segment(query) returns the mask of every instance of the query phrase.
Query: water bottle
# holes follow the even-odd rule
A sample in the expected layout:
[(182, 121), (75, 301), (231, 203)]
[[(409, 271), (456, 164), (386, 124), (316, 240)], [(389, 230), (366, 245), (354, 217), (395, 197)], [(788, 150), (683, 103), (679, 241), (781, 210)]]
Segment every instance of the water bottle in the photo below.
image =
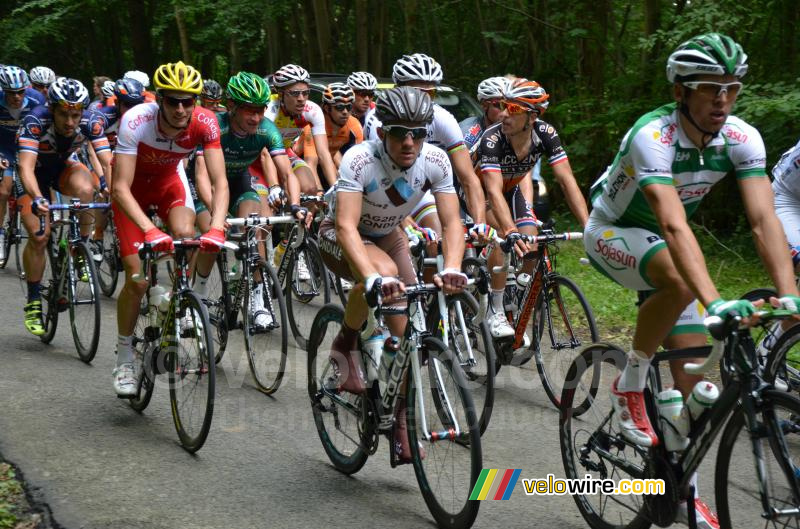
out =
[(281, 240), (277, 248), (275, 248), (274, 254), (274, 258), (273, 262), (276, 268), (280, 266), (281, 261), (286, 251), (288, 244), (288, 240), (283, 239), (285, 240)]
[(382, 384), (386, 384), (388, 380), (396, 354), (400, 347), (400, 341), (398, 337), (394, 336), (390, 336), (384, 341), (383, 348), (383, 353), (381, 359), (379, 374), (379, 380)]
[(516, 277), (516, 281), (519, 286), (523, 288), (527, 287), (531, 279), (531, 278), (530, 274), (524, 273), (525, 272), (518, 274)]
[(378, 379), (378, 368), (380, 364), (383, 352), (383, 347), (385, 338), (384, 333), (385, 331), (381, 329), (376, 329), (372, 336), (367, 339), (363, 344), (363, 350), (367, 355), (366, 362), (367, 366), (366, 375), (368, 384), (372, 383), (374, 380)]
[(692, 421), (697, 421), (704, 411), (713, 406), (719, 396), (719, 390), (713, 382), (703, 381), (699, 381), (694, 387), (687, 400), (686, 407), (686, 411), (684, 415), (688, 414)]
[(148, 292), (148, 303), (150, 319), (150, 326), (157, 327), (159, 322), (159, 311), (162, 300), (167, 290), (159, 285), (151, 286)]
[(689, 427), (686, 415), (682, 413), (684, 407), (683, 398), (681, 392), (675, 389), (670, 389), (659, 392), (657, 400), (665, 448), (669, 451), (681, 451), (687, 448), (689, 440), (687, 438)]

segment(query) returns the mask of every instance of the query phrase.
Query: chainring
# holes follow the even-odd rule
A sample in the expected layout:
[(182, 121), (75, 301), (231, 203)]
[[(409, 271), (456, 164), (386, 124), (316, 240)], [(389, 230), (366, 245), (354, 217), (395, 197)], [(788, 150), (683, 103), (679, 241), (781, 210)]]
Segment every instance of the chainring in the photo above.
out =
[(644, 495), (645, 514), (650, 521), (660, 527), (667, 527), (673, 524), (676, 518), (679, 501), (678, 481), (670, 464), (661, 453), (651, 450), (650, 456), (646, 462), (643, 474), (644, 479), (662, 479), (664, 483), (664, 494), (648, 494)]

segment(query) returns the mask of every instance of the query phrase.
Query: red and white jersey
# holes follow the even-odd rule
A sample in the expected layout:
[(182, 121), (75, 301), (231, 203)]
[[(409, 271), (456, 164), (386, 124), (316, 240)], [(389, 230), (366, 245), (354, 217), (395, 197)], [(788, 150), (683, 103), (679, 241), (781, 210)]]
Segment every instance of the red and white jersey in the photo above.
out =
[(195, 105), (189, 126), (175, 138), (169, 138), (158, 128), (158, 103), (145, 103), (135, 106), (122, 117), (118, 132), (116, 153), (137, 155), (136, 170), (137, 179), (144, 176), (148, 182), (155, 178), (173, 176), (177, 174), (177, 167), (182, 159), (188, 157), (198, 145), (205, 149), (220, 149), (220, 128), (213, 112)]

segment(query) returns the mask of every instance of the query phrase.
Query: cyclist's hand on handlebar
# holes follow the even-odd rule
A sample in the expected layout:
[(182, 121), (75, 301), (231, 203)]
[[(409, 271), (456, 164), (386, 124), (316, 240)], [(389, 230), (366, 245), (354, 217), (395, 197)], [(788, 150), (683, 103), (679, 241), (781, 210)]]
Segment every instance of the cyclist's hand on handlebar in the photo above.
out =
[(40, 216), (43, 216), (47, 214), (49, 210), (49, 201), (43, 197), (40, 196), (33, 199), (31, 208), (33, 213)]
[(223, 230), (213, 227), (200, 237), (201, 247), (200, 245), (201, 252), (208, 253), (216, 253), (224, 246), (225, 240), (225, 234)]
[(268, 204), (273, 208), (278, 208), (283, 204), (284, 200), (284, 194), (282, 188), (278, 185), (274, 185), (269, 188), (268, 200)]
[(453, 294), (461, 292), (467, 284), (467, 276), (461, 270), (454, 268), (446, 268), (440, 273), (435, 275), (433, 279), (434, 282), (438, 287), (443, 288), (445, 294)]
[(398, 278), (389, 276), (383, 277), (377, 274), (373, 274), (366, 278), (365, 283), (365, 291), (370, 292), (378, 279), (381, 279), (381, 293), (384, 303), (391, 302), (401, 297), (401, 296), (405, 291), (405, 286)]
[(0, 170), (4, 170), (8, 168), (10, 164), (9, 160), (2, 156), (0, 156)]
[(749, 323), (749, 319), (756, 312), (756, 308), (750, 301), (744, 300), (726, 300), (719, 298), (710, 303), (707, 307), (708, 313), (713, 316), (724, 318), (734, 316), (741, 316), (745, 324)]
[(174, 247), (173, 239), (168, 235), (156, 227), (153, 227), (145, 232), (145, 242), (152, 246), (153, 251), (160, 252), (165, 252), (172, 251)]
[(476, 241), (480, 245), (487, 245), (492, 241), (496, 234), (495, 230), (487, 224), (475, 224), (470, 228), (468, 232), (471, 238)]
[(504, 250), (507, 251), (514, 250), (518, 257), (522, 257), (530, 251), (529, 247), (519, 232), (511, 232), (506, 236)]
[(309, 212), (308, 208), (295, 204), (290, 205), (290, 212), (293, 216), (299, 220), (305, 220), (305, 227), (309, 229), (313, 220), (313, 215)]

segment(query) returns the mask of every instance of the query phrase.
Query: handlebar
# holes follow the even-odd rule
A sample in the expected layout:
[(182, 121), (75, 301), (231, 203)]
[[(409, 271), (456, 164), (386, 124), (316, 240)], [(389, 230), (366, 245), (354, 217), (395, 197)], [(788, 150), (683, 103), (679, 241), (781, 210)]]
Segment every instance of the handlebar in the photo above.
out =
[(294, 216), (288, 215), (281, 216), (274, 216), (270, 217), (256, 216), (252, 216), (244, 218), (235, 218), (227, 219), (227, 223), (232, 226), (240, 226), (253, 227), (269, 225), (288, 224), (288, 223), (299, 222)]
[(39, 215), (39, 229), (35, 234), (36, 236), (40, 236), (44, 234), (46, 222), (45, 219), (48, 215), (52, 218), (52, 212), (57, 211), (78, 211), (94, 209), (101, 209), (108, 210), (112, 205), (108, 203), (96, 203), (92, 202), (88, 203), (81, 203), (74, 198), (70, 204), (61, 204), (57, 203), (48, 205), (48, 213)]

